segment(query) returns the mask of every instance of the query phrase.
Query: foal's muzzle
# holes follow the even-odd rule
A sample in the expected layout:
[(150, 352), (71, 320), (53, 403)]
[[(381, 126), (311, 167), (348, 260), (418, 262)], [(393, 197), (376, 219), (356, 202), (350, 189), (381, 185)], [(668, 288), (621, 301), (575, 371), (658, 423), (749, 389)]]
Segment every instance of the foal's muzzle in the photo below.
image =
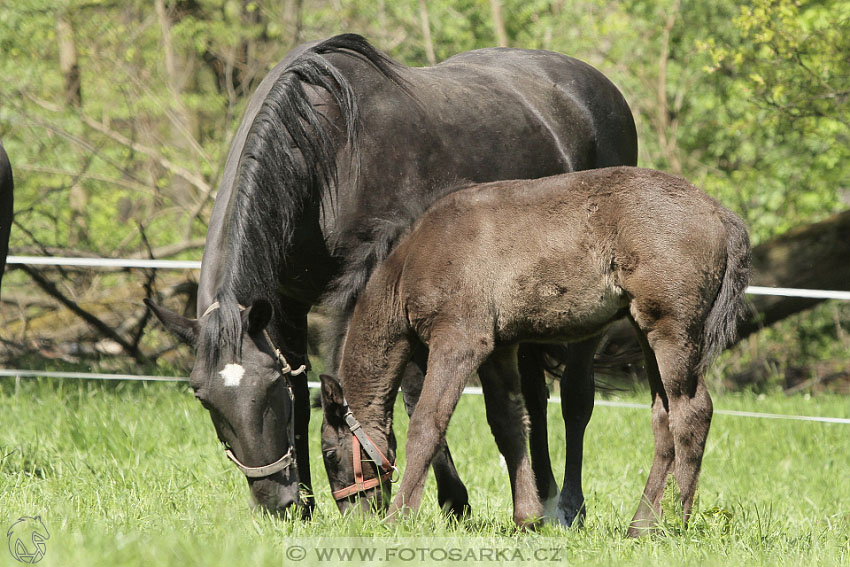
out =
[[(354, 480), (353, 484), (335, 491), (331, 494), (338, 503), (347, 499), (352, 496), (365, 493), (373, 489), (383, 489), (385, 482), (393, 483), (398, 480), (399, 472), (394, 462), (390, 462), (388, 458), (380, 451), (368, 435), (362, 430), (362, 426), (356, 419), (349, 408), (345, 415), (346, 422), (352, 433), (352, 453)], [(361, 447), (372, 460), (377, 470), (377, 476), (369, 479), (364, 479), (361, 452)]]

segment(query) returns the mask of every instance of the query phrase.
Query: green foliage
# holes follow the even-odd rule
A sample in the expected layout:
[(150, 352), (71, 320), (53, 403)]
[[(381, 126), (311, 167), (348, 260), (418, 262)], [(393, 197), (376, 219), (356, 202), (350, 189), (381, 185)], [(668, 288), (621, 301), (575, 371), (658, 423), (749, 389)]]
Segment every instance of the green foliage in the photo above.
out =
[[(847, 205), (847, 183), (850, 176), (850, 121), (848, 117), (848, 98), (850, 94), (850, 62), (846, 55), (850, 49), (850, 3), (841, 1), (821, 2), (799, 2), (787, 0), (763, 0), (742, 6), (733, 21), (737, 34), (722, 41), (709, 38), (699, 43), (700, 48), (711, 55), (711, 62), (706, 71), (716, 76), (729, 112), (726, 131), (736, 134), (723, 144), (717, 144), (714, 154), (719, 163), (729, 164), (731, 178), (738, 180), (747, 217), (762, 238), (785, 230), (804, 219), (815, 219)], [(721, 194), (730, 195), (730, 189), (718, 188)]]
[[(210, 187), (215, 187), (227, 147), (244, 104), (262, 75), (297, 42), (347, 31), (360, 32), (407, 64), (427, 64), (419, 2), (350, 1), (288, 2), (207, 0), (191, 3), (164, 1), (176, 76), (169, 76), (165, 35), (153, 3), (24, 0), (0, 6), (0, 71), (7, 80), (0, 84), (0, 131), (17, 167), (19, 224), (26, 229), (14, 232), (13, 246), (40, 245), (81, 248), (107, 255), (139, 250), (138, 225), (158, 218), (147, 236), (157, 246), (203, 235), (203, 224), (186, 215), (199, 211), (202, 222), (211, 208), (204, 188), (185, 180), (162, 160), (196, 174)], [(511, 46), (558, 50), (598, 66), (623, 90), (637, 117), (643, 165), (683, 173), (748, 219), (756, 243), (802, 223), (814, 221), (847, 205), (850, 71), (850, 2), (778, 0), (698, 2), (693, 0), (614, 1), (610, 0), (502, 0), (502, 16)], [(436, 56), (439, 61), (461, 51), (493, 45), (495, 36), (490, 2), (479, 0), (442, 0), (425, 2)], [(73, 25), (82, 79), (82, 108), (64, 106), (56, 27), (60, 13)], [(86, 198), (73, 215), (72, 193)], [(122, 136), (120, 140), (92, 127), (92, 122)]]

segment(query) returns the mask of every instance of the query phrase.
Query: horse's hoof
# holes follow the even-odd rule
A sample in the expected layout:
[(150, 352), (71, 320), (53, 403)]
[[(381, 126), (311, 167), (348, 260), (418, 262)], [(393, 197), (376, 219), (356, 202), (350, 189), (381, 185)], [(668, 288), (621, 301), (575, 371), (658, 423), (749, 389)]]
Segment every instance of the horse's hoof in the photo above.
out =
[(471, 516), (471, 507), (468, 501), (468, 494), (465, 488), (461, 485), (457, 493), (450, 497), (443, 496), (438, 493), (438, 501), (443, 512), (448, 515), (459, 521), (463, 519)]
[(313, 514), (315, 507), (315, 501), (310, 503), (301, 505), (300, 509), (301, 521), (307, 521), (312, 520)]
[(573, 502), (565, 503), (563, 498), (554, 497), (544, 501), (544, 514), (549, 522), (559, 524), (565, 528), (575, 527), (583, 527), (586, 514), (585, 502), (583, 498), (578, 499)]

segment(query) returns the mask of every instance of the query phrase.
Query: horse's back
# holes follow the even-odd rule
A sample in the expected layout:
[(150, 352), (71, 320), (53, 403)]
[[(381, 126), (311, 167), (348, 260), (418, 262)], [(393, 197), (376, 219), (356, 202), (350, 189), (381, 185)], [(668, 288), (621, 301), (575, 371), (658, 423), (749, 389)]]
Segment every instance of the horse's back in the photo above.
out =
[[(545, 93), (550, 102), (567, 112), (566, 120), (575, 121), (578, 112), (582, 113), (581, 119), (587, 121), (591, 128), (595, 143), (592, 163), (586, 164), (587, 168), (598, 168), (619, 165), (637, 165), (637, 135), (632, 113), (621, 92), (605, 75), (591, 65), (572, 57), (553, 51), (508, 48), (485, 48), (459, 54), (446, 60), (434, 68), (456, 68), (468, 70), (478, 69), (484, 81), (505, 81), (519, 87), (521, 96), (536, 92)], [(558, 130), (553, 130), (553, 136), (559, 134)]]
[[(372, 208), (370, 215), (398, 210), (398, 202), (432, 200), (441, 194), (441, 188), (458, 185), (459, 181), (475, 182), (537, 178), (575, 170), (637, 163), (637, 138), (631, 111), (619, 90), (598, 71), (581, 61), (553, 52), (502, 48), (490, 48), (461, 53), (433, 67), (396, 67), (400, 84), (382, 76), (364, 59), (342, 52), (324, 56), (345, 75), (358, 78), (356, 93), (361, 116), (360, 195), (367, 197), (351, 206)], [(341, 216), (342, 231), (361, 222), (355, 214)]]

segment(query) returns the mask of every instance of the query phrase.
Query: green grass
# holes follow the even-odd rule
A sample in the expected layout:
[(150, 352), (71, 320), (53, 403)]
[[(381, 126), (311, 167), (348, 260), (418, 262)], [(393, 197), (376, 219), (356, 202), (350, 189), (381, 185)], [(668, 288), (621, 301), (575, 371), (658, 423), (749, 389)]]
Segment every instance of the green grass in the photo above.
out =
[[(417, 543), (440, 550), (449, 546), (506, 547), (508, 551), (557, 548), (558, 560), (547, 564), (654, 565), (850, 565), (850, 425), (763, 420), (717, 415), (712, 426), (692, 525), (684, 532), (677, 520), (672, 489), (665, 503), (665, 528), (661, 533), (637, 542), (623, 536), (639, 497), (651, 461), (652, 443), (648, 410), (597, 407), (587, 433), (584, 484), (589, 509), (585, 528), (576, 531), (547, 526), (537, 534), (519, 534), (512, 528), (509, 484), (485, 421), (481, 397), (464, 396), (452, 421), (449, 438), (460, 473), (470, 489), (474, 518), (458, 525), (447, 521), (437, 512), (436, 491), (430, 478), (420, 515), (389, 526), (373, 518), (341, 517), (330, 499), (318, 449), (319, 413), (314, 413), (311, 428), (314, 483), (320, 505), (312, 522), (275, 519), (249, 510), (247, 485), (239, 472), (223, 457), (206, 413), (182, 384), (104, 383), (52, 380), (0, 380), (0, 534), (20, 516), (41, 514), (51, 534), (42, 565), (291, 565), (285, 554), (298, 543), (315, 562), (315, 549), (353, 544), (362, 547)], [(715, 408), (850, 417), (850, 400), (838, 396), (790, 397), (729, 394), (715, 398)], [(563, 465), (563, 427), (558, 406), (550, 405), (550, 441), (557, 478)], [(396, 432), (402, 442), (408, 419), (397, 410)], [(0, 566), (19, 565), (5, 549), (0, 549)], [(627, 401), (647, 401), (644, 392), (620, 394)], [(319, 537), (364, 539), (319, 541)]]

